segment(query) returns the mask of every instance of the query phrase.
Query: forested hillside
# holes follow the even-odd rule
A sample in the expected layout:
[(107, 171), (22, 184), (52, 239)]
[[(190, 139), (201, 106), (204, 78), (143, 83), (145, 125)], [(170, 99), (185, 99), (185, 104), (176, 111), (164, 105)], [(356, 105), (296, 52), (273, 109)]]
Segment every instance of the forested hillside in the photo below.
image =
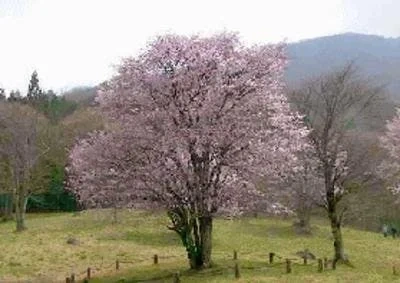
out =
[[(51, 90), (45, 90), (41, 88), (38, 72), (34, 72), (27, 83), (28, 89), (27, 93), (22, 93), (18, 90), (1, 90), (0, 101), (2, 109), (2, 126), (7, 127), (0, 130), (4, 142), (11, 138), (19, 148), (29, 147), (31, 151), (21, 151), (17, 148), (14, 153), (21, 157), (14, 159), (11, 153), (13, 149), (2, 146), (0, 164), (1, 169), (0, 178), (0, 213), (4, 220), (11, 218), (16, 205), (16, 195), (21, 202), (20, 208), (26, 207), (27, 212), (38, 211), (75, 211), (78, 207), (75, 197), (65, 190), (65, 166), (69, 149), (76, 140), (91, 131), (101, 127), (101, 120), (93, 105), (96, 89), (92, 87), (81, 87), (72, 89), (65, 93), (56, 93)], [(28, 189), (15, 192), (12, 188), (16, 172), (22, 170), (28, 167), (24, 174), (28, 175), (27, 179), (17, 182), (29, 182)], [(31, 146), (22, 142), (27, 136), (36, 143)], [(13, 131), (8, 132), (7, 126)], [(12, 200), (14, 194), (14, 204)]]
[(350, 33), (342, 34), (305, 40), (287, 45), (290, 62), (286, 73), (286, 77), (290, 85), (294, 85), (308, 78), (326, 73), (335, 69), (351, 61), (355, 63), (363, 74), (387, 86), (393, 98), (400, 101), (400, 38), (385, 38), (381, 36)]

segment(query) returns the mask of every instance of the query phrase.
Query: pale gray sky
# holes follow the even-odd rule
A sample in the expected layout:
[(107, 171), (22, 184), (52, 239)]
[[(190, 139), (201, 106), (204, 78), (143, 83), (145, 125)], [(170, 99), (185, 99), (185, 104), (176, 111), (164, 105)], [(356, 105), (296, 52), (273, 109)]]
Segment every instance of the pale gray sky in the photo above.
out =
[(254, 0), (167, 0), (146, 0), (141, 1), (123, 0), (0, 0), (0, 86), (8, 90), (17, 88), (25, 93), (30, 75), (34, 69), (38, 71), (42, 86), (47, 89), (51, 88), (58, 90), (76, 85), (96, 84), (110, 77), (113, 72), (112, 65), (118, 63), (121, 57), (134, 55), (155, 35), (170, 32), (182, 34), (201, 33), (206, 34), (224, 30), (237, 31), (248, 44), (296, 40), (351, 31), (395, 37), (400, 36), (400, 22), (397, 17), (400, 7), (400, 0)]

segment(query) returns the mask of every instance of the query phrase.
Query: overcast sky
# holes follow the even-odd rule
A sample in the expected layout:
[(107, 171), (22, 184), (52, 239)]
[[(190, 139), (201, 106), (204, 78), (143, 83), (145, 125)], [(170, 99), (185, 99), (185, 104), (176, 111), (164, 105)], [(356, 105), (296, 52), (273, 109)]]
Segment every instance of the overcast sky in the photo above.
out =
[(147, 41), (156, 35), (168, 32), (183, 34), (201, 33), (206, 34), (226, 30), (238, 32), (247, 44), (275, 42), (285, 40), (291, 42), (303, 39), (346, 32), (358, 32), (395, 37), (400, 36), (400, 22), (399, 18), (400, 0), (246, 0), (242, 1), (230, 0), (144, 0), (140, 1), (122, 0), (0, 0), (0, 86), (8, 90), (17, 88), (25, 93), (31, 72), (36, 69), (43, 87), (47, 89), (51, 88), (57, 91), (78, 85), (93, 85), (109, 78), (113, 71), (113, 64), (117, 64), (121, 57), (137, 54), (140, 48), (144, 47)]

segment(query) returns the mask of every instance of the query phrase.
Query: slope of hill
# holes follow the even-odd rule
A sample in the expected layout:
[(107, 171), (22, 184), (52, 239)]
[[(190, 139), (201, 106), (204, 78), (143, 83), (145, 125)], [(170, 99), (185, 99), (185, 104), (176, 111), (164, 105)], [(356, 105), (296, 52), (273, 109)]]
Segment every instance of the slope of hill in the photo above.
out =
[[(231, 282), (235, 279), (233, 267), (235, 262), (232, 258), (233, 250), (237, 250), (241, 277), (239, 282), (392, 282), (400, 278), (392, 274), (392, 266), (400, 267), (400, 247), (398, 239), (385, 238), (380, 234), (344, 228), (343, 233), (346, 252), (354, 267), (339, 265), (335, 271), (329, 266), (325, 272), (318, 272), (318, 262), (310, 259), (306, 266), (296, 253), (307, 248), (318, 258), (332, 257), (333, 249), (330, 228), (324, 220), (313, 220), (314, 232), (312, 236), (299, 236), (294, 233), (291, 220), (261, 217), (255, 218), (246, 217), (233, 220), (216, 219), (213, 228), (213, 255), (214, 265), (212, 269), (196, 272), (189, 271), (185, 251), (178, 237), (174, 232), (166, 229), (169, 222), (164, 212), (118, 211), (118, 223), (112, 223), (113, 215), (112, 210), (91, 210), (75, 215), (71, 213), (57, 214), (28, 215), (28, 230), (18, 234), (13, 232), (14, 226), (12, 222), (0, 223), (0, 240), (2, 251), (0, 258), (0, 282), (66, 282), (65, 278), (74, 272), (77, 282), (82, 282), (89, 266), (92, 272), (92, 282), (172, 282), (172, 275), (178, 271), (181, 275), (181, 282)], [(286, 274), (285, 262), (286, 257), (292, 259), (292, 274)], [(267, 255), (271, 252), (277, 253), (273, 264), (269, 264)], [(153, 264), (153, 254), (159, 254), (159, 264)], [(119, 259), (119, 270), (116, 270), (116, 259)]]
[(311, 39), (289, 44), (288, 51), (290, 62), (287, 70), (286, 77), (289, 85), (294, 85), (310, 77), (322, 74), (341, 66), (353, 60), (364, 75), (375, 80), (380, 84), (386, 84), (393, 98), (400, 101), (400, 38), (385, 38), (380, 36), (351, 33), (342, 34)]

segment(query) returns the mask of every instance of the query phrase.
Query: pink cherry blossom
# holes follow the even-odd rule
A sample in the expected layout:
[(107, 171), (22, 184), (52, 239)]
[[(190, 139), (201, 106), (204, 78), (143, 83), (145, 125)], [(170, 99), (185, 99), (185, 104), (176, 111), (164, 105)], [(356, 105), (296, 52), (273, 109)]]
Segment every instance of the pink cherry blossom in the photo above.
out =
[[(174, 213), (171, 217), (173, 229), (179, 233), (184, 211), (202, 223), (202, 219), (211, 219), (216, 212), (224, 210), (246, 209), (264, 196), (256, 190), (253, 181), (255, 176), (267, 176), (274, 178), (284, 175), (295, 161), (296, 152), (308, 146), (305, 140), (308, 132), (301, 122), (301, 116), (291, 111), (285, 95), (282, 80), (286, 59), (283, 45), (256, 46), (249, 48), (241, 44), (236, 34), (224, 33), (209, 37), (168, 35), (159, 37), (148, 45), (138, 57), (124, 59), (115, 76), (103, 86), (97, 97), (101, 110), (110, 124), (108, 131), (94, 134), (79, 143), (71, 150), (69, 172), (70, 189), (77, 194), (82, 202), (88, 205), (101, 205), (108, 202), (116, 194), (125, 203), (144, 203), (161, 206)], [(207, 265), (208, 260), (203, 258), (200, 265)], [(200, 233), (204, 227), (200, 224)]]

